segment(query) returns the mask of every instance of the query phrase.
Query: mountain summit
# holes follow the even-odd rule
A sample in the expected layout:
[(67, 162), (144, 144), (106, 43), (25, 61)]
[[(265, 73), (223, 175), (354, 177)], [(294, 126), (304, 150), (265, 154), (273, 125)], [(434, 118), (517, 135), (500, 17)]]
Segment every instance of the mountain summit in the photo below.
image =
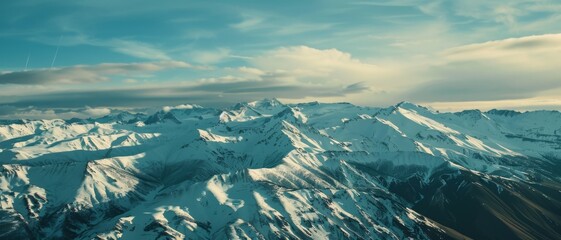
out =
[(346, 103), (320, 103), (284, 104), (274, 98), (240, 104), (224, 109), (189, 107), (167, 108), (151, 115), (122, 113), (101, 118), (77, 121), (51, 120), (4, 121), (0, 123), (0, 239), (341, 239), (560, 239), (561, 233), (561, 113), (541, 111), (523, 113), (503, 110), (440, 113), (412, 103), (404, 102), (388, 108), (361, 107)]

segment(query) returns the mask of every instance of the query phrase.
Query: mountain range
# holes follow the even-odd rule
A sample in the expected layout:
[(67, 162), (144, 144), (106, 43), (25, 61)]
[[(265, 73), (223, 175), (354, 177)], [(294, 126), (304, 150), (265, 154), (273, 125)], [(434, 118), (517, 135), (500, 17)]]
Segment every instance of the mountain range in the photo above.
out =
[(408, 102), (402, 102), (386, 108), (363, 107), (345, 103), (317, 103), (284, 104), (274, 98), (239, 104), (223, 109), (186, 105), (164, 109), (153, 114), (119, 112), (98, 119), (0, 120), (0, 239), (416, 239), (561, 239), (561, 113), (557, 111), (520, 112), (508, 110), (440, 112)]

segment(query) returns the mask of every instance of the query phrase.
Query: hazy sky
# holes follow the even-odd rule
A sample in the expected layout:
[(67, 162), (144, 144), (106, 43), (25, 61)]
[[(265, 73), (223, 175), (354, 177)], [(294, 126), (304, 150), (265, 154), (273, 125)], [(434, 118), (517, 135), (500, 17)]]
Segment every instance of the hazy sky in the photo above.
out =
[(67, 1), (59, 0), (0, 1), (0, 118), (38, 118), (99, 116), (108, 113), (114, 108), (142, 108), (193, 103), (205, 106), (225, 106), (236, 102), (276, 97), (286, 102), (321, 101), (325, 102), (344, 101), (366, 106), (387, 106), (405, 100), (444, 110), (505, 108), (525, 110), (534, 109), (561, 109), (561, 2), (557, 0), (513, 0), (509, 1), (479, 0), (420, 1), (414, 0), (380, 1), (202, 1), (170, 0), (163, 1), (141, 0), (132, 1), (94, 0)]

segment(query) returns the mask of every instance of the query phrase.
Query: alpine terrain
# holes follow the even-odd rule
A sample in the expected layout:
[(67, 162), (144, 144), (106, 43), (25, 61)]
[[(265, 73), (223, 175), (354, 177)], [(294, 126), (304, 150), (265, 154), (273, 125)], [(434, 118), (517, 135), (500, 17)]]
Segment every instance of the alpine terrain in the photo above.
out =
[(238, 104), (226, 109), (206, 108), (195, 105), (168, 107), (154, 114), (119, 112), (98, 119), (44, 120), (2, 120), (0, 124), (0, 239), (406, 239), (561, 239), (561, 113), (556, 111), (521, 112), (501, 110), (442, 113), (407, 102), (386, 108), (359, 107), (348, 103), (318, 103), (284, 104), (273, 98)]

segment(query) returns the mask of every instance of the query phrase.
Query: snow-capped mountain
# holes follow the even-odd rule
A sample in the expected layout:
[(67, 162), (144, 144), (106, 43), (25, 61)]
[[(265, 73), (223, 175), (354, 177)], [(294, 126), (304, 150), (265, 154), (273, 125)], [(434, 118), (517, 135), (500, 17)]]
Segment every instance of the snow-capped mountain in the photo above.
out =
[(554, 111), (521, 112), (498, 110), (484, 112), (472, 110), (455, 113), (441, 113), (407, 102), (386, 108), (361, 107), (346, 103), (325, 104), (321, 103), (284, 104), (274, 99), (238, 104), (226, 109), (205, 108), (198, 106), (166, 108), (152, 115), (123, 113), (87, 120), (17, 120), (0, 122), (0, 239), (367, 239), (561, 239), (561, 113)]

